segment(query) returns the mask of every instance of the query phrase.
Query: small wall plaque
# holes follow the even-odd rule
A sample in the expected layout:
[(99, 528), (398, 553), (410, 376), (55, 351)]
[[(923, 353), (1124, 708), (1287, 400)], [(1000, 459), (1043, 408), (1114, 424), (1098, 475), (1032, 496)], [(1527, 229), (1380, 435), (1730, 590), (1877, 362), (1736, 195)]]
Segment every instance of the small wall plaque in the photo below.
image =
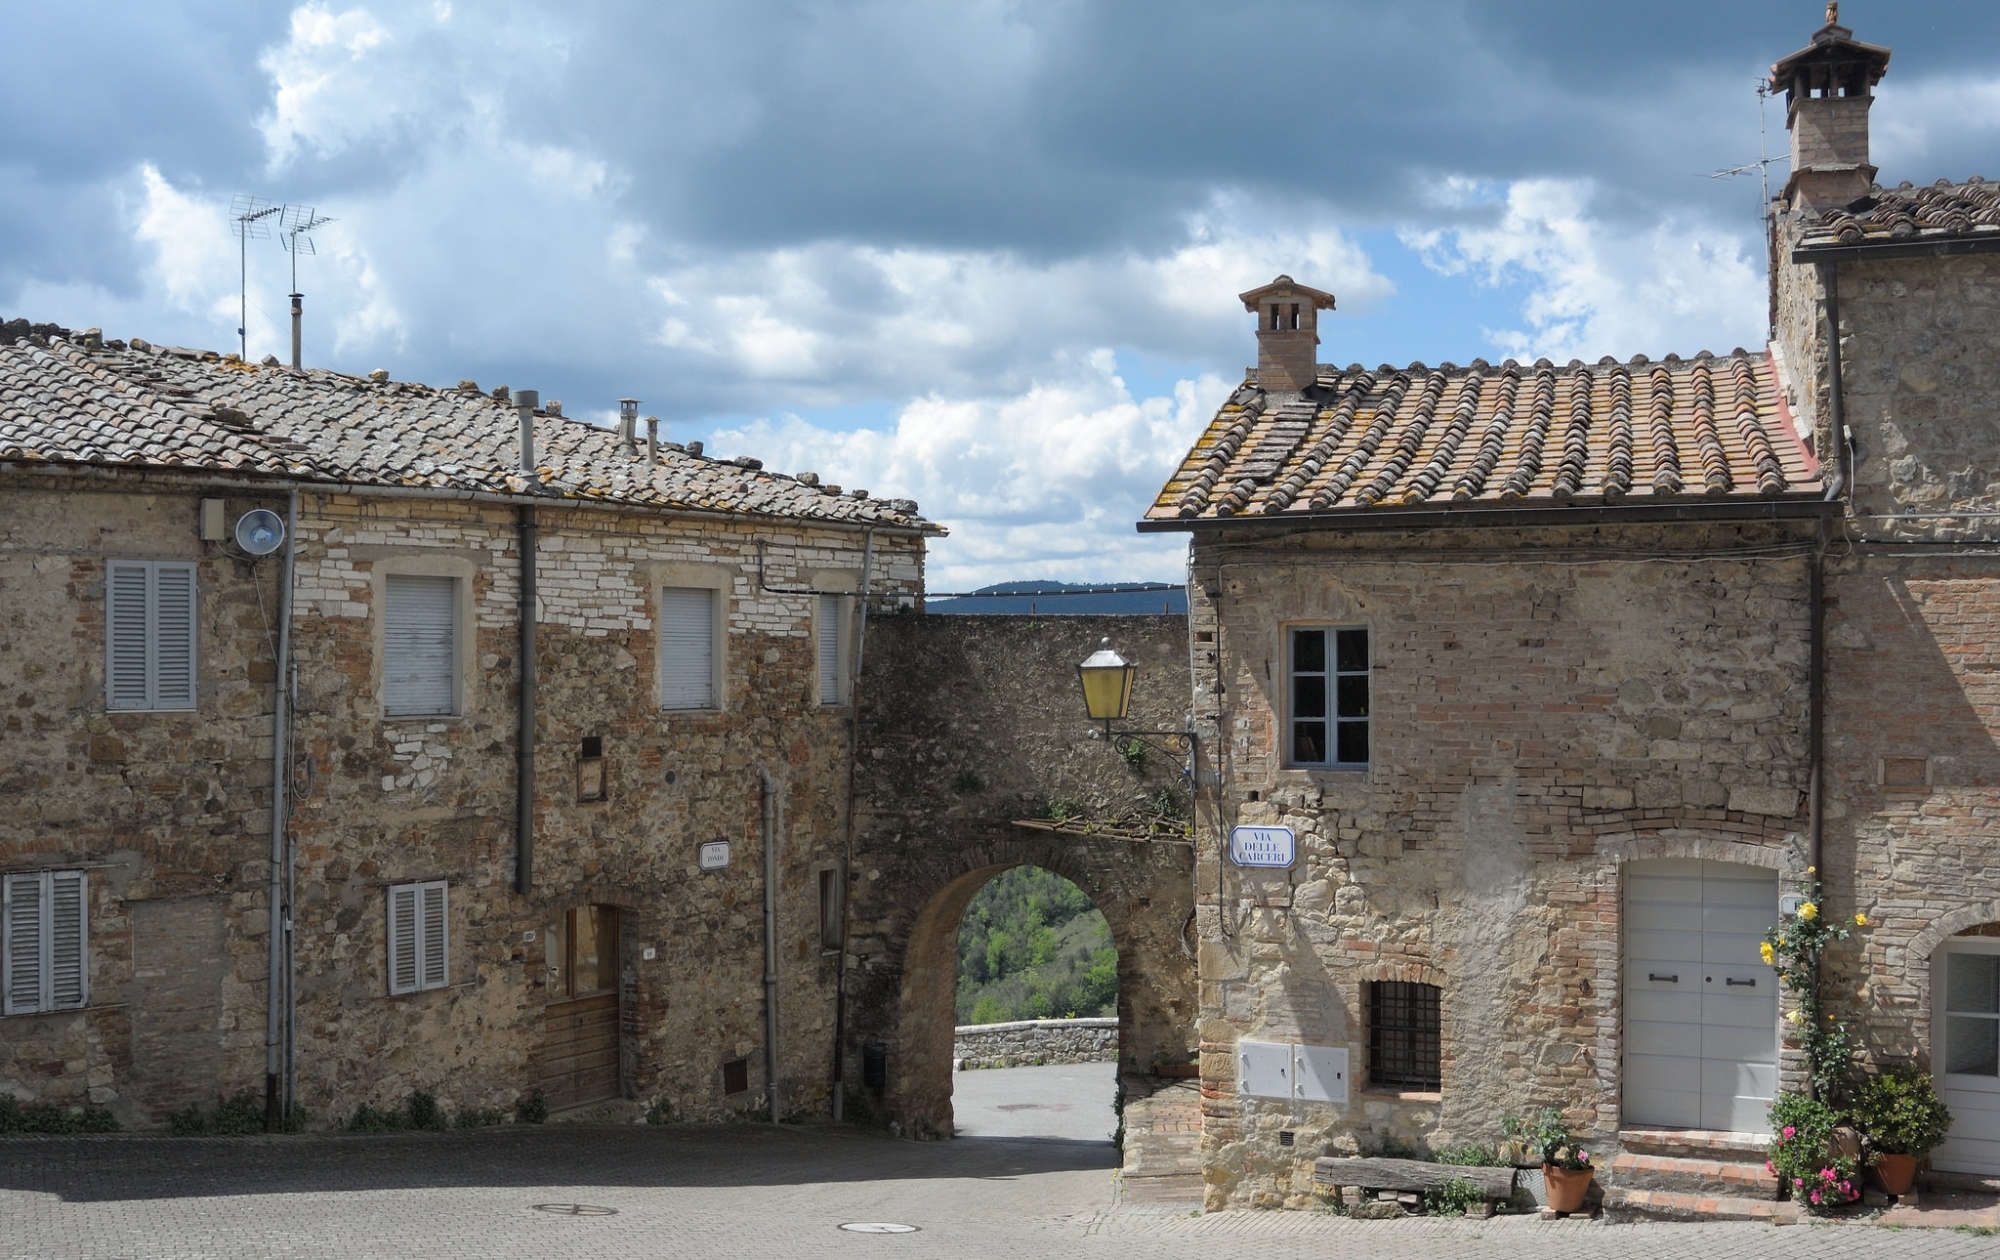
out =
[(1230, 835), (1230, 858), (1233, 864), (1242, 867), (1288, 868), (1294, 863), (1296, 854), (1295, 837), (1290, 828), (1278, 826), (1244, 825), (1233, 828)]
[(730, 842), (726, 840), (718, 840), (701, 844), (698, 853), (699, 868), (703, 870), (718, 870), (727, 867), (730, 861)]

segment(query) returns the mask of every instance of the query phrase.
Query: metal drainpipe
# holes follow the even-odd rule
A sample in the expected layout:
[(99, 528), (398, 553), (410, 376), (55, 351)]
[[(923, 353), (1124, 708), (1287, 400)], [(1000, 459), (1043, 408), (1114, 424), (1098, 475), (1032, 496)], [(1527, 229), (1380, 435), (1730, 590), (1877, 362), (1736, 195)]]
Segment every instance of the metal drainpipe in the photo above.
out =
[(764, 988), (768, 1103), (771, 1123), (781, 1123), (779, 1062), (778, 955), (776, 934), (778, 861), (777, 856), (776, 785), (768, 769), (760, 765), (758, 772), (760, 783), (760, 816), (763, 854)]
[(298, 490), (292, 489), (287, 498), (285, 547), (277, 600), (278, 639), (274, 696), (273, 775), (268, 890), (269, 915), (268, 942), (265, 1128), (275, 1132), (283, 1125), (283, 1082), (289, 1074), (288, 1056), (281, 1055), (281, 1044), (286, 1038), (282, 1015), (290, 982), (287, 945), (288, 919), (284, 902), (284, 876), (287, 858), (288, 718), (287, 680), (290, 669), (290, 615), (296, 541)]
[[(534, 833), (536, 702), (537, 663), (535, 626), (538, 606), (537, 567), (538, 529), (534, 507), (523, 504), (518, 510), (517, 546), (519, 553), (519, 686), (517, 740), (517, 840), (515, 886), (518, 894), (527, 895), (532, 889)], [(538, 485), (534, 450), (533, 415), (540, 402), (537, 390), (520, 390), (515, 393), (519, 422), (521, 474), (531, 488)]]
[(1851, 495), (1852, 453), (1844, 421), (1844, 376), (1840, 337), (1839, 297), (1836, 263), (1828, 262), (1820, 265), (1826, 294), (1829, 355), (1829, 416), (1835, 468), (1834, 481), (1828, 488), (1825, 498), (1830, 501), (1840, 498), (1844, 492)]
[(836, 975), (836, 999), (831, 1089), (831, 1119), (837, 1123), (844, 1119), (844, 1077), (846, 1022), (847, 941), (849, 918), (849, 869), (856, 830), (857, 771), (861, 680), (871, 584), (874, 528), (864, 530), (864, 546), (857, 607), (855, 640), (849, 684), (850, 719), (846, 816), (838, 875), (840, 946)]

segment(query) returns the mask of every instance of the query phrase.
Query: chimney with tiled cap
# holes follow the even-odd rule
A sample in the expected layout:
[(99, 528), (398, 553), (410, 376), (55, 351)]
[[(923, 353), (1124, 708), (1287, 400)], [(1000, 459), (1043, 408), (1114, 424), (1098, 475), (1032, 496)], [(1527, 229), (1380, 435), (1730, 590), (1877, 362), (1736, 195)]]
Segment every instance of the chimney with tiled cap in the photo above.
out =
[(1883, 77), (1891, 50), (1855, 40), (1850, 29), (1840, 25), (1837, 0), (1826, 6), (1826, 24), (1813, 34), (1811, 44), (1772, 65), (1770, 90), (1785, 92), (1792, 169), (1782, 196), (1787, 207), (1816, 211), (1844, 206), (1867, 195), (1878, 169), (1869, 160), (1868, 114), (1873, 101), (1872, 88)]
[(1317, 374), (1317, 311), (1334, 309), (1335, 299), (1332, 294), (1305, 286), (1282, 274), (1268, 284), (1239, 294), (1247, 310), (1258, 315), (1258, 350), (1257, 383), (1268, 392), (1296, 394), (1312, 384)]

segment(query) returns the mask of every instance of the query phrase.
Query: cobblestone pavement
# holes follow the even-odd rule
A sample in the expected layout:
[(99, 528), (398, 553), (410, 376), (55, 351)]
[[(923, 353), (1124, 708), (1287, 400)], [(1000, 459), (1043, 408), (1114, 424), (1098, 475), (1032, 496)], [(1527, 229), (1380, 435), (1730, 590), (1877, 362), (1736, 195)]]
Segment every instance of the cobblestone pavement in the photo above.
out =
[[(640, 1257), (758, 1258), (879, 1257), (1215, 1257), (1546, 1257), (1555, 1251), (1614, 1258), (1920, 1256), (1927, 1260), (2000, 1256), (2000, 1239), (1946, 1231), (1890, 1231), (1864, 1226), (1621, 1226), (1540, 1220), (1353, 1222), (1320, 1213), (1193, 1213), (1187, 1206), (1119, 1204), (1114, 1152), (1108, 1143), (995, 1138), (922, 1145), (854, 1131), (552, 1126), (440, 1134), (227, 1139), (103, 1138), (0, 1140), (0, 1255), (15, 1260), (94, 1258), (480, 1257), (484, 1260)], [(842, 1222), (894, 1222), (919, 1226), (915, 1234), (842, 1233)]]

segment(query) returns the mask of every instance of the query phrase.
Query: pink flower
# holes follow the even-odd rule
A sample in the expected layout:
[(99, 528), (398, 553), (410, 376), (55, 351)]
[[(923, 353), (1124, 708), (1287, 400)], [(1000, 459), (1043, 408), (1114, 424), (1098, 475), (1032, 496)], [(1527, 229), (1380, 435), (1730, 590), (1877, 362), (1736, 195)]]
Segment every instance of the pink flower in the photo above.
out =
[(1589, 1155), (1587, 1151), (1579, 1150), (1575, 1152), (1575, 1156), (1579, 1163), (1587, 1165), (1589, 1162)]
[(1839, 1187), (1844, 1197), (1852, 1197), (1852, 1189), (1850, 1181), (1842, 1180)]
[(1816, 1205), (1821, 1203), (1822, 1199), (1821, 1193), (1815, 1189), (1810, 1196), (1810, 1201)]
[(1821, 1180), (1830, 1182), (1834, 1180), (1836, 1175), (1835, 1170), (1829, 1167), (1821, 1169), (1820, 1174)]
[(1805, 1185), (1803, 1178), (1795, 1178), (1795, 1189), (1803, 1189)]
[(1775, 1174), (1775, 1169), (1773, 1161), (1767, 1159), (1765, 1166), (1767, 1174)]
[(1782, 1131), (1782, 1137), (1788, 1140), (1795, 1136), (1796, 1130), (1794, 1126), (1786, 1125)]

